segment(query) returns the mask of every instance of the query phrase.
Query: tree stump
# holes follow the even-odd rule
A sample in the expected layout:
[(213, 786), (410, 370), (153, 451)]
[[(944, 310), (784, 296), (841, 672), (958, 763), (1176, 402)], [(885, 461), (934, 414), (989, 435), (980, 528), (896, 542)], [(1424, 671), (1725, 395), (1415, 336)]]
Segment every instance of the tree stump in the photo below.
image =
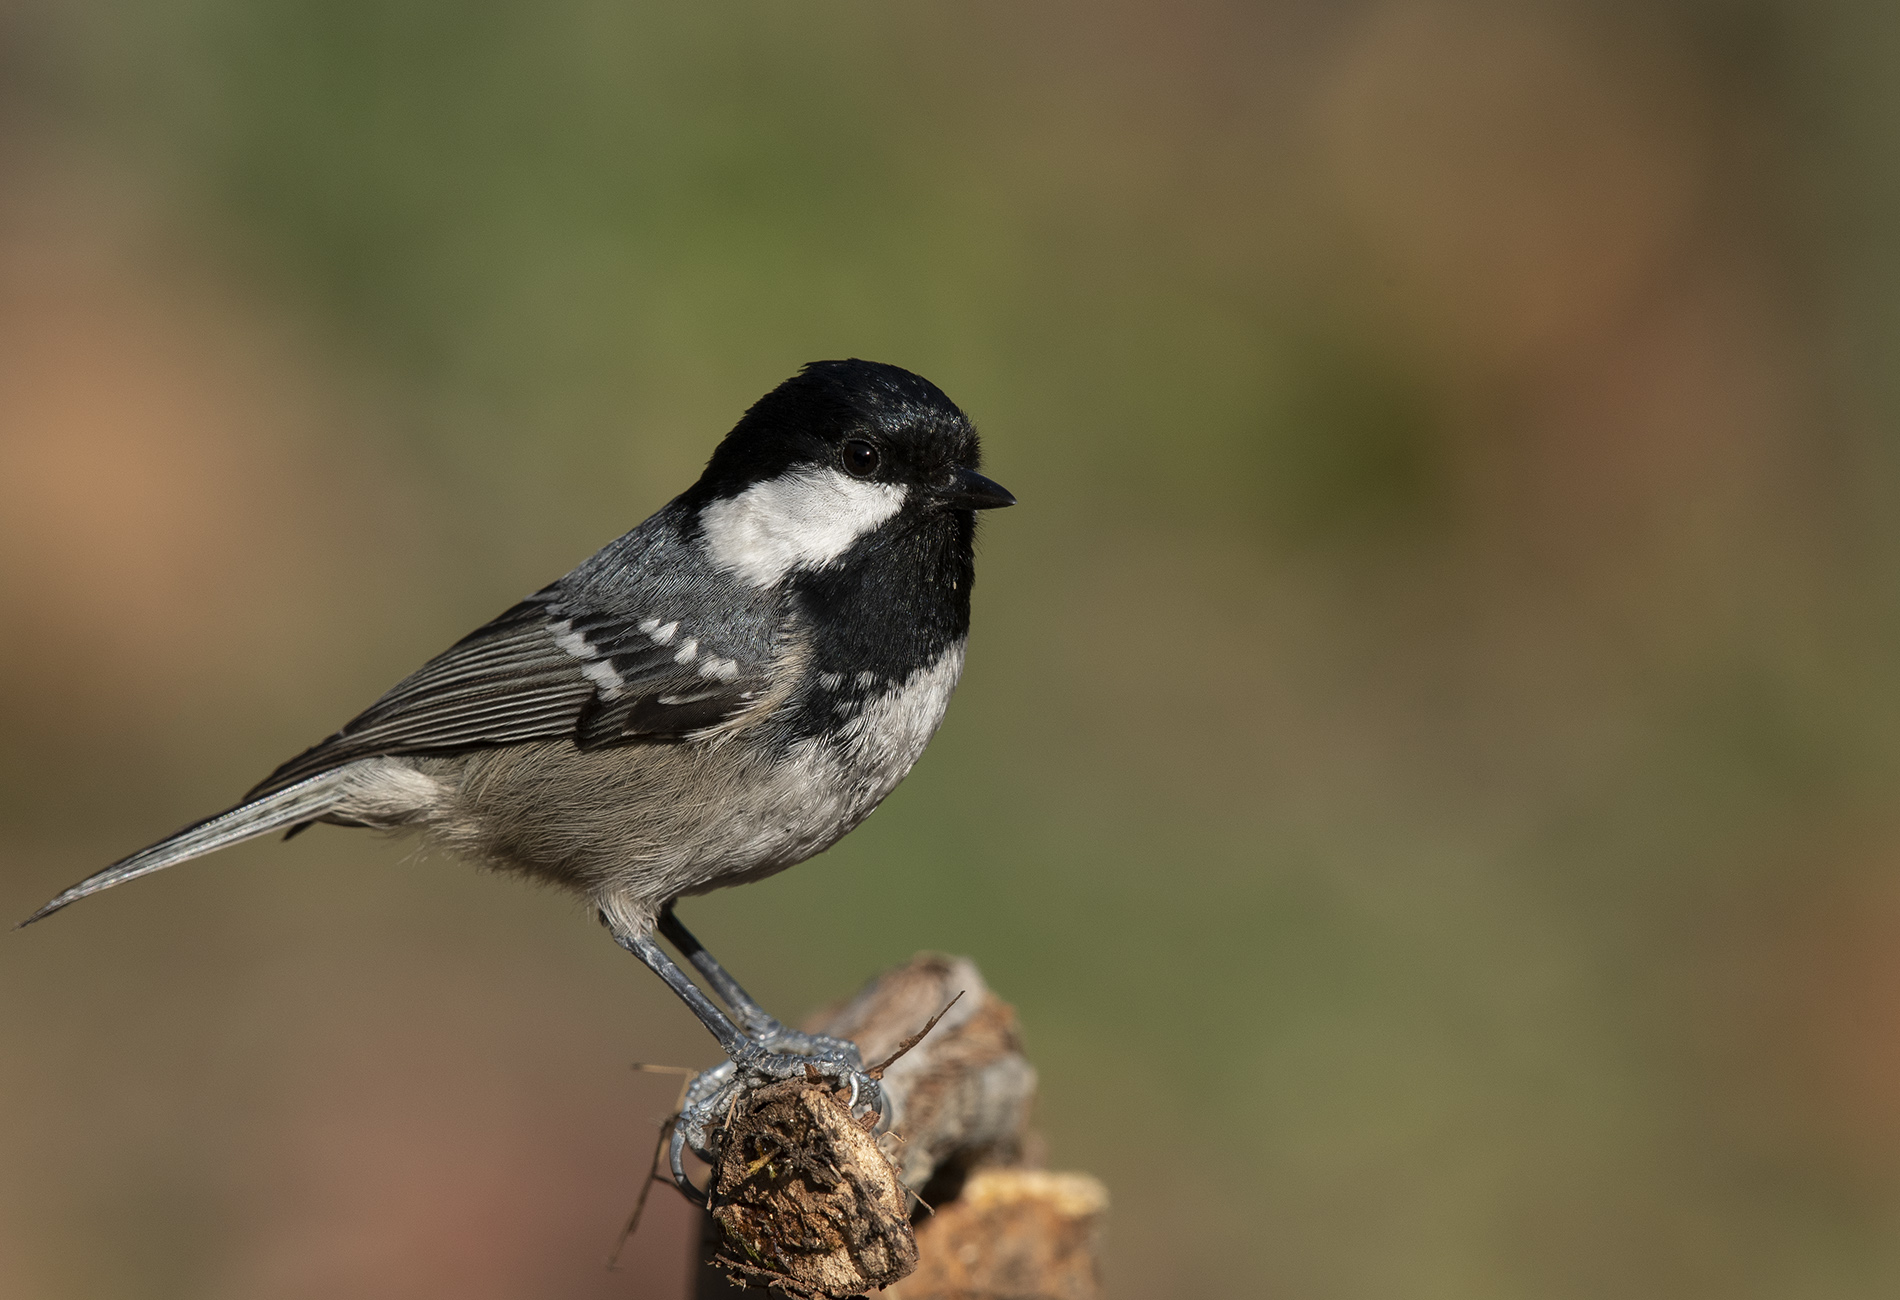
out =
[(888, 1062), (882, 1077), (891, 1117), (890, 1130), (874, 1139), (821, 1080), (793, 1081), (763, 1088), (743, 1099), (722, 1129), (710, 1189), (696, 1293), (703, 1300), (766, 1286), (802, 1300), (836, 1300), (882, 1288), (900, 1300), (1095, 1300), (1101, 1292), (1098, 1259), (1107, 1202), (1105, 1188), (1084, 1174), (1050, 1174), (1032, 1168), (1037, 1143), (1027, 1128), (1037, 1077), (1023, 1054), (1014, 1010), (993, 994), (969, 959), (922, 953), (909, 964), (884, 972), (849, 1001), (820, 1013), (803, 1028), (854, 1040), (868, 1063), (888, 1059), (939, 1013), (932, 1031)]

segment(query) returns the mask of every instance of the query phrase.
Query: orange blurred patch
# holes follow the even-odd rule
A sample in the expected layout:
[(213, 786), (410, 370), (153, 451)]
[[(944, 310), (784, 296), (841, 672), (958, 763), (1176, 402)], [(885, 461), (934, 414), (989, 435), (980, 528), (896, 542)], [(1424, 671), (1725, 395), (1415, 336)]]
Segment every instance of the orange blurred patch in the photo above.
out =
[(364, 568), (386, 537), (391, 477), (367, 459), (337, 401), (338, 379), (312, 372), (313, 350), (270, 313), (167, 244), (162, 219), (142, 206), (137, 192), (28, 172), (0, 212), (0, 539), (1, 665), (16, 679), (34, 681), (49, 710), (95, 710), (115, 721), (149, 715), (162, 698), (244, 681), (283, 681), (321, 652), (300, 635), (351, 568)]
[(1796, 992), (1787, 1044), (1793, 1056), (1786, 1064), (1810, 1085), (1813, 1118), (1839, 1156), (1865, 1175), (1885, 1181), (1900, 1179), (1900, 881), (1889, 852), (1881, 867), (1840, 883), (1813, 912), (1812, 921), (1798, 930), (1787, 975)]
[(1503, 370), (1535, 364), (1604, 332), (1645, 287), (1684, 232), (1707, 175), (1706, 141), (1698, 138), (1699, 103), (1689, 67), (1667, 69), (1667, 78), (1642, 77), (1555, 10), (1431, 1), (1384, 4), (1363, 28), (1319, 107), (1320, 128), (1346, 214), (1393, 276), (1425, 342), (1446, 359)]

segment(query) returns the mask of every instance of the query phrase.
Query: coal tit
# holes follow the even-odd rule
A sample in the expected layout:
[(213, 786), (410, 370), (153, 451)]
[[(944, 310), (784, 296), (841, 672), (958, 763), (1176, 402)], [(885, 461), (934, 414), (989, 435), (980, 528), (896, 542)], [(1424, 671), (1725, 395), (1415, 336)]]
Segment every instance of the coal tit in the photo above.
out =
[[(755, 403), (718, 446), (698, 482), (632, 531), (422, 666), (335, 734), (277, 769), (234, 808), (198, 822), (73, 886), (28, 918), (34, 922), (86, 896), (232, 844), (317, 823), (417, 832), (470, 858), (575, 890), (590, 900), (615, 938), (665, 979), (714, 1033), (732, 1062), (696, 1085), (696, 1112), (704, 1116), (739, 1076), (785, 1077), (817, 1062), (869, 1103), (876, 1091), (851, 1045), (797, 1034), (768, 1016), (684, 929), (671, 909), (678, 898), (766, 877), (821, 852), (860, 823), (905, 776), (940, 723), (962, 666), (970, 612), (975, 511), (1014, 504), (1009, 492), (979, 473), (979, 440), (968, 418), (935, 385), (898, 367), (846, 359), (814, 363)], [(657, 928), (731, 1009), (727, 1016), (654, 943)], [(688, 1122), (685, 1133), (702, 1150), (704, 1132)]]

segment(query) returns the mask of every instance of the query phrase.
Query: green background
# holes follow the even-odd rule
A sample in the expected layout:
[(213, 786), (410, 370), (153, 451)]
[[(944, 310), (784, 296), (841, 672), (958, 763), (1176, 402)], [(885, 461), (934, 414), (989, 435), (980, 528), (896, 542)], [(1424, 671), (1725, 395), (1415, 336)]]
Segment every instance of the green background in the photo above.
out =
[[(1098, 1173), (1115, 1198), (1107, 1268), (1113, 1296), (1871, 1298), (1900, 1288), (1900, 739), (1895, 348), (1900, 334), (1900, 20), (1875, 3), (1396, 0), (999, 5), (288, 0), (28, 1), (0, 18), (0, 910), (22, 917), (63, 885), (235, 796), (434, 652), (629, 527), (685, 485), (744, 406), (809, 359), (864, 355), (927, 374), (977, 419), (989, 469), (1023, 504), (984, 520), (969, 667), (945, 727), (907, 785), (838, 849), (773, 881), (692, 902), (683, 915), (769, 1005), (795, 1016), (925, 947), (971, 954), (1024, 1020), (1052, 1167)], [(144, 880), (0, 942), (0, 1295), (29, 1297), (674, 1296), (684, 1276), (686, 1215), (669, 1198), (615, 1274), (602, 1269), (673, 1087), (628, 1063), (708, 1064), (711, 1042), (570, 900), (359, 834), (325, 829)]]

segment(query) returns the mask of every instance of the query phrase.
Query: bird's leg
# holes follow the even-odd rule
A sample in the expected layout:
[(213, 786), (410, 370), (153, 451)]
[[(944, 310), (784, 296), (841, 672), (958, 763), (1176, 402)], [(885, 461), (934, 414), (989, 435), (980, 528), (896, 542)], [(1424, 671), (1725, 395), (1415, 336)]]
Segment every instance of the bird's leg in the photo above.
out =
[(718, 1041), (729, 1058), (736, 1059), (755, 1050), (752, 1040), (696, 986), (649, 936), (632, 932), (613, 923), (603, 911), (601, 918), (618, 944), (636, 956), (666, 983), (698, 1017)]
[(600, 918), (620, 946), (637, 956), (679, 996), (715, 1036), (728, 1060), (689, 1081), (684, 1107), (675, 1122), (670, 1153), (674, 1182), (689, 1198), (703, 1203), (705, 1197), (686, 1177), (682, 1155), (688, 1147), (710, 1163), (716, 1158), (712, 1133), (744, 1090), (784, 1080), (826, 1077), (849, 1092), (848, 1109), (886, 1119), (880, 1082), (864, 1073), (857, 1046), (851, 1042), (789, 1030), (764, 1012), (675, 919), (669, 910), (661, 918), (661, 929), (729, 1004), (745, 1028), (741, 1029), (660, 949), (651, 936), (619, 925), (603, 910)]
[(670, 904), (660, 912), (657, 922), (659, 932), (711, 986), (720, 999), (725, 1002), (748, 1037), (761, 1041), (771, 1039), (783, 1031), (784, 1026), (758, 1004), (679, 921), (672, 907)]
[(765, 1011), (682, 924), (670, 904), (658, 916), (658, 930), (709, 984), (729, 1008), (747, 1037), (769, 1050), (788, 1052), (841, 1062), (855, 1069), (862, 1069), (862, 1059), (857, 1044), (830, 1036), (816, 1035), (789, 1028)]

